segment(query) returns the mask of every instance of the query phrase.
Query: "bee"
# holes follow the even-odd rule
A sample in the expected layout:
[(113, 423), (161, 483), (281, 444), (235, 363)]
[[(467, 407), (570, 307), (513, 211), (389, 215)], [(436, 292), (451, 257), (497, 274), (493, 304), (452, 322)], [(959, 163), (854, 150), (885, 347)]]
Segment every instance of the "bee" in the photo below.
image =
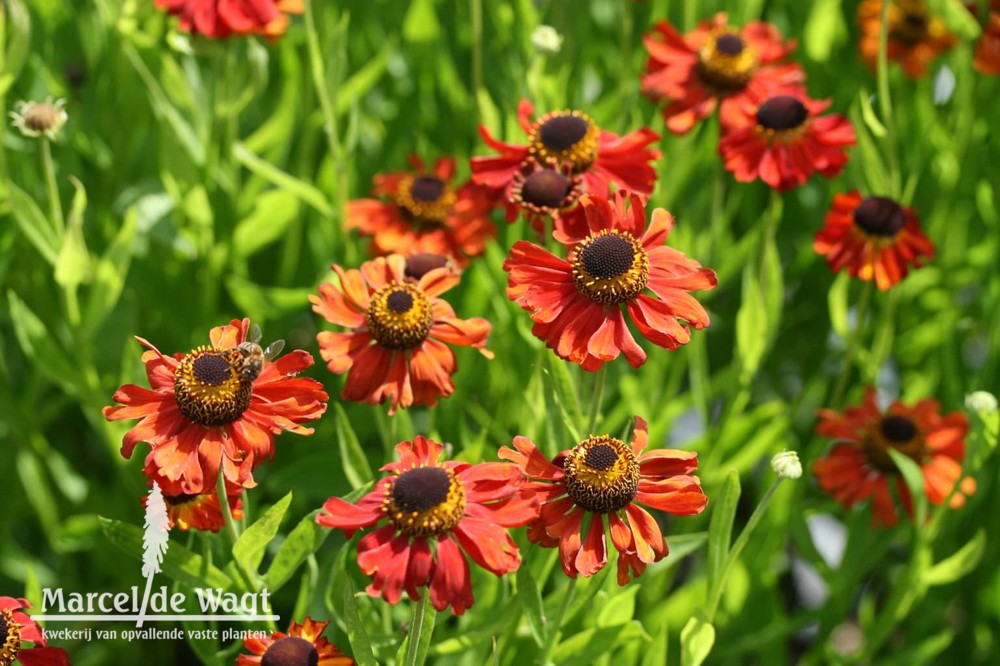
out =
[(237, 346), (237, 350), (241, 354), (242, 360), (239, 370), (244, 380), (252, 383), (260, 374), (266, 361), (273, 361), (284, 347), (284, 340), (275, 340), (265, 348), (260, 347), (261, 331), (257, 324), (252, 324), (246, 341)]

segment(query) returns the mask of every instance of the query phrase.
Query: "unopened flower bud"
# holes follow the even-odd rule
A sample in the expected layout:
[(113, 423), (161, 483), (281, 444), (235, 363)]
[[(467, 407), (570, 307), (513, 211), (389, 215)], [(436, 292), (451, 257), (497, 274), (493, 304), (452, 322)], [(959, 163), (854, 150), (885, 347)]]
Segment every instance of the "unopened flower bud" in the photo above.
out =
[(780, 477), (785, 478), (797, 479), (801, 477), (802, 473), (802, 466), (797, 454), (795, 451), (782, 451), (771, 458), (771, 467)]
[(563, 38), (553, 27), (546, 25), (539, 25), (532, 33), (531, 38), (532, 44), (538, 54), (549, 56), (548, 55), (556, 55), (560, 51)]
[(990, 414), (998, 411), (998, 402), (996, 397), (990, 392), (981, 390), (972, 392), (966, 396), (965, 404), (968, 410), (984, 414)]
[(66, 101), (62, 99), (54, 101), (50, 98), (43, 102), (18, 102), (16, 111), (10, 113), (13, 125), (24, 135), (30, 137), (37, 137), (43, 134), (52, 140), (65, 123), (68, 117), (64, 107)]

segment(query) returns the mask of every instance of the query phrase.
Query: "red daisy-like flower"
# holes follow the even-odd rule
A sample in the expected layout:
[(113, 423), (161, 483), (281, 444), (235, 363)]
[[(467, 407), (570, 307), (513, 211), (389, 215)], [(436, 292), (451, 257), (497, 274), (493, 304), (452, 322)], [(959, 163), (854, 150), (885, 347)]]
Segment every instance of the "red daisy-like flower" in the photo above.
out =
[(554, 162), (543, 164), (528, 156), (514, 175), (506, 195), (506, 219), (510, 224), (522, 213), (540, 238), (546, 235), (546, 224), (550, 219), (553, 223), (553, 228), (557, 230), (566, 225), (575, 226), (585, 222), (579, 200), (584, 191), (582, 175), (574, 173), (568, 165), (561, 166)]
[(166, 356), (144, 338), (135, 338), (148, 349), (142, 356), (151, 389), (130, 384), (120, 387), (113, 399), (122, 405), (105, 407), (102, 414), (109, 420), (139, 419), (139, 423), (125, 434), (121, 454), (129, 459), (136, 444), (145, 440), (151, 447), (144, 472), (151, 478), (163, 479), (163, 491), (170, 494), (200, 494), (213, 487), (221, 465), (227, 482), (251, 488), (254, 484), (251, 470), (265, 459), (274, 457), (274, 435), (288, 431), (309, 436), (314, 430), (300, 425), (317, 419), (325, 412), (327, 396), (318, 380), (295, 377), (315, 362), (309, 353), (298, 349), (272, 361), (270, 357), (277, 345), (264, 350), (258, 343), (259, 328), (249, 340), (250, 320), (245, 318), (210, 330), (211, 346), (200, 346), (189, 353)]
[(494, 355), (485, 348), (491, 324), (483, 318), (459, 319), (450, 305), (438, 296), (459, 283), (459, 275), (448, 268), (432, 268), (416, 280), (407, 275), (407, 260), (397, 254), (365, 262), (360, 269), (345, 270), (333, 264), (341, 284), (324, 283), (319, 286), (319, 295), (310, 295), (314, 310), (329, 322), (352, 330), (345, 332), (320, 332), (317, 337), (321, 355), (330, 371), (340, 375), (349, 371), (341, 399), (375, 404), (390, 400), (389, 414), (413, 404), (435, 405), (438, 398), (450, 396), (455, 389), (451, 377), (458, 368), (454, 353), (446, 344), (474, 347), (489, 359)]
[(244, 640), (244, 648), (254, 653), (253, 655), (238, 655), (235, 666), (353, 666), (355, 660), (342, 654), (335, 646), (322, 636), (330, 622), (318, 622), (306, 617), (302, 625), (292, 621), (287, 632), (274, 632), (270, 637), (264, 638), (251, 637)]
[(638, 577), (647, 565), (666, 557), (668, 550), (657, 522), (640, 504), (676, 515), (696, 515), (706, 507), (707, 499), (696, 476), (692, 476), (698, 465), (696, 452), (666, 449), (643, 452), (648, 442), (647, 424), (637, 416), (630, 445), (609, 435), (591, 436), (570, 450), (562, 451), (550, 462), (528, 438), (514, 437), (514, 449), (501, 447), (499, 457), (516, 463), (533, 481), (524, 487), (540, 500), (541, 506), (538, 519), (529, 527), (528, 539), (545, 547), (558, 547), (563, 570), (570, 577), (594, 575), (607, 564), (606, 529), (610, 529), (612, 543), (618, 552), (618, 583), (623, 586), (630, 581), (629, 570)]
[[(973, 63), (976, 70), (983, 74), (991, 76), (1000, 76), (1000, 0), (992, 0), (989, 4), (985, 24), (981, 35), (976, 44)], [(975, 15), (977, 11), (976, 2), (966, 3), (966, 5)]]
[(528, 138), (528, 145), (508, 144), (495, 139), (482, 124), (479, 128), (482, 139), (500, 155), (475, 157), (470, 160), (474, 180), (490, 188), (507, 192), (525, 160), (531, 156), (542, 164), (554, 163), (567, 166), (574, 173), (581, 174), (586, 192), (604, 196), (610, 191), (611, 185), (646, 194), (651, 193), (655, 185), (656, 171), (649, 163), (661, 154), (649, 146), (659, 140), (659, 135), (647, 127), (622, 136), (600, 129), (589, 116), (577, 109), (551, 112), (532, 122), (534, 107), (528, 100), (521, 100), (518, 109), (518, 121)]
[(234, 34), (239, 35), (257, 34), (269, 37), (276, 37), (285, 33), (290, 21), (288, 14), (304, 14), (303, 0), (155, 0), (155, 5), (180, 18), (179, 26), (182, 30), (201, 34), (209, 38), (224, 38)]
[(764, 22), (752, 22), (739, 29), (728, 27), (726, 13), (719, 13), (710, 21), (704, 21), (693, 31), (683, 36), (667, 21), (660, 21), (644, 40), (649, 57), (642, 80), (642, 91), (655, 101), (663, 99), (670, 100), (662, 112), (668, 129), (675, 134), (684, 134), (720, 106), (720, 119), (724, 128), (730, 128), (742, 119), (735, 106), (746, 96), (766, 98), (772, 89), (801, 86), (806, 78), (797, 63), (781, 63), (794, 49), (794, 41), (783, 42), (780, 34), (774, 26)]
[(819, 115), (828, 108), (830, 101), (811, 100), (803, 94), (783, 94), (768, 98), (755, 108), (752, 122), (736, 127), (722, 137), (718, 148), (725, 161), (725, 167), (740, 182), (751, 182), (758, 179), (779, 191), (786, 191), (804, 184), (816, 170), (829, 179), (841, 172), (848, 159), (846, 148), (855, 144), (855, 133), (848, 120), (839, 114)]
[[(171, 494), (164, 492), (162, 496), (167, 510), (169, 529), (178, 528), (183, 531), (193, 530), (217, 532), (226, 524), (216, 489), (205, 488), (205, 492), (196, 494)], [(243, 517), (241, 496), (243, 487), (227, 482), (226, 488), (230, 511), (233, 518), (240, 521)], [(160, 477), (156, 479), (161, 488), (173, 486), (177, 486)], [(145, 508), (149, 496), (145, 494), (139, 502)]]
[[(924, 74), (928, 66), (942, 53), (952, 48), (957, 42), (940, 19), (930, 13), (924, 0), (891, 0), (888, 12), (888, 30), (887, 59), (899, 61), (907, 75), (912, 78), (919, 78)], [(881, 27), (882, 0), (863, 0), (858, 7), (858, 22), (862, 32), (858, 47), (863, 58), (872, 69), (876, 69), (879, 47), (879, 38)]]
[[(7, 666), (17, 663), (27, 666), (72, 666), (65, 649), (47, 647), (43, 634), (37, 623), (22, 611), (32, 606), (26, 599), (0, 596), (0, 651), (0, 665)], [(33, 643), (34, 647), (24, 647), (26, 642)]]
[(411, 599), (420, 600), (419, 588), (428, 587), (432, 605), (441, 612), (450, 605), (455, 616), (463, 614), (473, 603), (469, 566), (463, 551), (480, 567), (498, 576), (515, 571), (520, 566), (520, 553), (506, 529), (526, 525), (538, 517), (538, 499), (522, 489), (525, 479), (519, 467), (506, 463), (473, 463), (439, 460), (443, 445), (420, 436), (396, 446), (400, 461), (387, 464), (380, 469), (391, 474), (379, 480), (372, 491), (353, 504), (338, 498), (329, 498), (317, 518), (317, 524), (345, 531), (350, 538), (356, 530), (381, 525), (358, 542), (358, 565), (372, 580), (366, 591), (394, 605), (400, 601), (404, 588)]
[(832, 271), (847, 270), (850, 275), (866, 281), (875, 281), (879, 289), (886, 290), (904, 278), (908, 272), (908, 265), (922, 266), (922, 258), (933, 259), (934, 245), (921, 229), (912, 210), (887, 197), (874, 196), (863, 199), (857, 190), (835, 195), (823, 229), (817, 233), (814, 243), (815, 252), (825, 256)]
[(489, 216), (495, 204), (496, 194), (484, 187), (468, 181), (456, 190), (452, 185), (455, 169), (454, 158), (440, 158), (432, 171), (427, 170), (419, 157), (410, 156), (413, 171), (377, 174), (374, 179), (374, 196), (388, 199), (364, 199), (347, 202), (345, 228), (358, 230), (372, 241), (372, 253), (376, 255), (425, 253), (434, 253), (447, 256), (462, 265), (470, 258), (483, 254), (486, 242), (496, 236), (496, 229)]
[(965, 456), (965, 436), (969, 430), (969, 423), (960, 411), (941, 417), (941, 406), (936, 400), (926, 399), (911, 407), (894, 401), (884, 413), (875, 402), (875, 389), (868, 387), (862, 405), (845, 409), (843, 414), (831, 409), (820, 410), (816, 432), (834, 439), (837, 443), (826, 457), (813, 463), (813, 470), (820, 487), (831, 495), (847, 509), (869, 498), (873, 499), (876, 522), (888, 527), (896, 524), (898, 517), (889, 488), (889, 483), (894, 483), (908, 515), (913, 516), (913, 499), (906, 483), (888, 452), (893, 449), (913, 459), (924, 472), (924, 491), (930, 504), (940, 504), (950, 497), (950, 506), (955, 509), (965, 504), (965, 496), (976, 491), (976, 481), (971, 477), (962, 478), (962, 461)]
[(528, 312), (535, 323), (532, 332), (564, 359), (580, 364), (585, 370), (594, 370), (623, 353), (634, 368), (645, 362), (646, 354), (634, 339), (623, 317), (623, 305), (640, 332), (655, 344), (673, 350), (690, 341), (690, 333), (679, 320), (698, 330), (709, 325), (709, 318), (703, 307), (686, 292), (713, 288), (717, 283), (716, 273), (664, 244), (675, 221), (665, 209), (655, 209), (647, 229), (644, 206), (640, 197), (617, 190), (611, 200), (585, 195), (581, 200), (587, 220), (586, 237), (566, 239), (573, 243), (566, 260), (523, 240), (514, 244), (503, 268), (509, 273), (507, 296)]

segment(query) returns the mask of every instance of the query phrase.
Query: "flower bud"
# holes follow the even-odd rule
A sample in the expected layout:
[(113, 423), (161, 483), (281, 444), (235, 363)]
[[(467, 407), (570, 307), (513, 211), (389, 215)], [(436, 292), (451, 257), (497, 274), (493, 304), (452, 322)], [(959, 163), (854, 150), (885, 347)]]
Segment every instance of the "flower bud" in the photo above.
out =
[(802, 466), (797, 454), (795, 451), (782, 451), (771, 458), (771, 467), (780, 477), (785, 478), (797, 479), (801, 477), (802, 473)]
[(546, 25), (539, 25), (532, 33), (531, 38), (532, 44), (538, 54), (547, 56), (554, 55), (560, 52), (563, 37), (553, 27)]
[(990, 414), (998, 411), (998, 402), (996, 397), (990, 392), (981, 390), (972, 392), (966, 396), (965, 403), (967, 409), (982, 414)]
[(52, 140), (69, 118), (64, 108), (66, 101), (62, 99), (55, 101), (50, 98), (43, 102), (18, 102), (16, 111), (10, 113), (12, 124), (26, 137), (37, 137), (43, 134)]

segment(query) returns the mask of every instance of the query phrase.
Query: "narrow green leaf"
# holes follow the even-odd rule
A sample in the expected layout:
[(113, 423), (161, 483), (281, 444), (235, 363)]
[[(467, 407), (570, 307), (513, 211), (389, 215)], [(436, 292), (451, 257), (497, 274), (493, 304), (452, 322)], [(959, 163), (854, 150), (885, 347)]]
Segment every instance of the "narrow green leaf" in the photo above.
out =
[(708, 585), (708, 599), (714, 598), (717, 586), (722, 583), (720, 577), (729, 551), (733, 526), (737, 505), (741, 492), (739, 476), (735, 470), (731, 470), (727, 475), (722, 488), (715, 501), (708, 533), (707, 575)]
[(254, 210), (250, 215), (238, 223), (233, 236), (233, 249), (239, 257), (248, 257), (281, 237), (299, 214), (299, 198), (292, 192), (285, 190), (271, 190), (256, 197)]
[(436, 612), (431, 606), (429, 593), (423, 595), (420, 601), (413, 602), (413, 613), (408, 636), (408, 642), (404, 664), (408, 666), (422, 666), (426, 659), (435, 624)]
[(8, 184), (11, 209), (14, 219), (23, 236), (34, 246), (45, 260), (51, 265), (55, 265), (58, 256), (59, 240), (47, 217), (29, 195), (12, 183)]
[(540, 593), (536, 582), (528, 566), (521, 566), (516, 573), (516, 582), (517, 596), (536, 644), (541, 648), (544, 644), (546, 619)]
[(886, 129), (872, 107), (870, 94), (863, 88), (859, 94), (860, 107), (863, 121), (874, 136), (881, 139), (885, 137), (887, 133)]
[(10, 20), (9, 41), (0, 63), (0, 98), (3, 97), (16, 79), (25, 62), (29, 52), (30, 46), (31, 18), (30, 14), (22, 0), (7, 0), (6, 4)]
[(317, 524), (315, 519), (320, 510), (315, 510), (304, 517), (283, 542), (275, 556), (265, 576), (266, 587), (273, 592), (277, 590), (285, 584), (303, 562), (311, 555), (317, 552), (332, 531)]
[(636, 596), (639, 591), (639, 586), (631, 586), (615, 593), (613, 597), (597, 612), (596, 623), (597, 627), (604, 627), (621, 626), (633, 620), (636, 608)]
[(273, 184), (290, 192), (328, 218), (333, 218), (333, 207), (321, 191), (309, 184), (283, 171), (252, 153), (245, 145), (238, 143), (233, 146), (233, 155), (240, 163), (253, 173)]
[(121, 226), (102, 257), (95, 264), (92, 281), (90, 285), (84, 318), (88, 333), (92, 334), (117, 304), (122, 293), (133, 255), (133, 248), (137, 227), (138, 213), (134, 206), (128, 209)]
[(587, 628), (569, 635), (552, 650), (551, 661), (557, 664), (573, 664), (594, 663), (597, 658), (612, 651), (615, 646), (627, 641), (649, 640), (638, 620), (628, 623), (607, 627), (595, 627)]
[(803, 41), (804, 49), (809, 58), (818, 62), (826, 62), (832, 53), (834, 45), (843, 39), (846, 29), (841, 6), (843, 0), (814, 0), (804, 30)]
[(412, 0), (403, 22), (403, 35), (406, 41), (412, 43), (425, 43), (435, 41), (440, 37), (441, 27), (436, 15), (434, 0)]
[(756, 372), (765, 352), (769, 324), (763, 295), (752, 268), (748, 264), (743, 275), (741, 304), (736, 316), (737, 353), (739, 362), (741, 383), (747, 384)]
[(75, 288), (83, 282), (87, 280), (90, 273), (90, 256), (86, 246), (83, 231), (83, 219), (87, 205), (87, 198), (86, 191), (82, 183), (76, 178), (71, 176), (70, 179), (75, 189), (75, 193), (73, 198), (65, 232), (55, 268), (54, 278), (57, 283), (67, 288)]
[(929, 586), (944, 585), (957, 581), (972, 571), (979, 564), (985, 551), (986, 545), (986, 534), (984, 529), (980, 528), (972, 539), (950, 556), (933, 565), (923, 576), (923, 583)]
[(17, 339), (25, 355), (34, 360), (38, 368), (54, 381), (70, 391), (75, 391), (75, 385), (71, 383), (71, 378), (79, 376), (75, 364), (71, 363), (67, 355), (56, 342), (52, 334), (28, 306), (12, 291), (7, 291), (11, 320)]
[(840, 272), (834, 280), (828, 293), (828, 308), (832, 327), (834, 331), (845, 342), (850, 336), (850, 330), (848, 320), (848, 296), (850, 281), (849, 275), (845, 272)]
[(341, 115), (349, 111), (352, 105), (370, 91), (385, 73), (390, 56), (397, 46), (390, 40), (383, 43), (377, 55), (366, 63), (346, 80), (339, 88), (335, 103), (337, 113)]
[(346, 627), (346, 633), (354, 655), (355, 662), (360, 666), (374, 666), (378, 665), (373, 653), (370, 641), (363, 623), (360, 618), (357, 608), (352, 583), (347, 579), (344, 590), (344, 619)]
[(700, 666), (710, 653), (714, 645), (715, 637), (715, 630), (713, 626), (704, 616), (700, 610), (696, 610), (694, 614), (685, 625), (681, 632), (680, 638), (681, 644), (681, 666)]
[(667, 666), (669, 662), (668, 654), (669, 640), (669, 628), (667, 619), (664, 618), (658, 621), (654, 621), (657, 625), (651, 628), (652, 640), (650, 645), (643, 652), (641, 666)]
[(902, 474), (913, 499), (915, 521), (915, 525), (924, 525), (927, 511), (927, 499), (924, 488), (924, 478), (922, 470), (913, 459), (889, 446), (887, 450)]
[(334, 402), (333, 406), (336, 418), (336, 424), (337, 440), (342, 459), (343, 469), (346, 477), (353, 489), (359, 488), (373, 480), (373, 473), (363, 450), (357, 437), (343, 408), (339, 402)]
[(233, 556), (247, 571), (257, 571), (268, 545), (277, 534), (281, 522), (290, 504), (292, 497), (292, 492), (288, 492), (284, 497), (271, 507), (252, 525), (243, 533), (233, 547)]
[[(182, 545), (170, 541), (170, 546), (164, 555), (161, 570), (167, 576), (183, 584), (193, 587), (229, 588), (232, 583), (229, 577), (213, 565), (206, 565), (200, 555), (195, 554)], [(100, 519), (103, 531), (108, 540), (138, 561), (142, 560), (143, 544), (143, 530), (137, 526), (102, 517)]]
[(945, 24), (949, 31), (967, 40), (976, 39), (981, 33), (981, 28), (973, 13), (966, 8), (961, 0), (926, 0), (930, 14), (937, 15)]

